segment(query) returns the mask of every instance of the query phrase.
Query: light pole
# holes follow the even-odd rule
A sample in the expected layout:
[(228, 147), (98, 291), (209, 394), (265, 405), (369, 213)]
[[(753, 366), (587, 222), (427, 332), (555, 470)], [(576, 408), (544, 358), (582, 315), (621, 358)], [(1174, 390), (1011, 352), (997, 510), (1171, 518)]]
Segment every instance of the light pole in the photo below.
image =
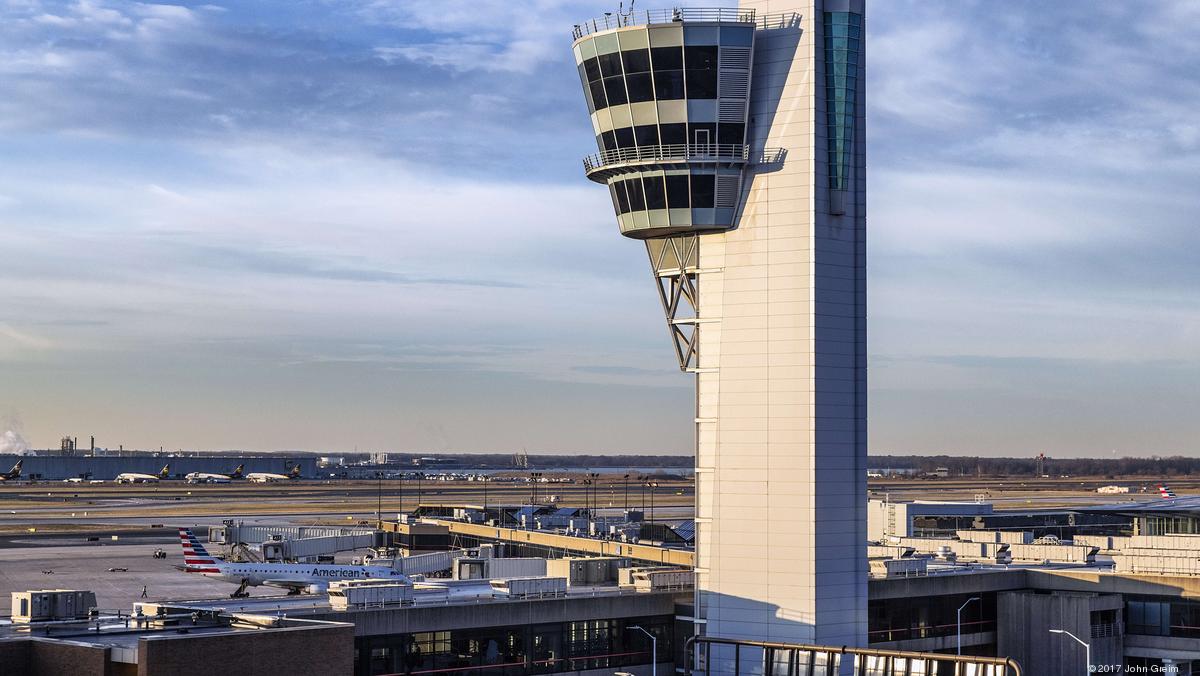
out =
[(531, 488), (530, 507), (537, 505), (537, 483), (544, 474), (541, 472), (530, 472), (531, 482)]
[(629, 510), (629, 493), (628, 488), (630, 475), (627, 472), (624, 476), (624, 510), (627, 514)]
[(957, 636), (957, 655), (961, 656), (961, 614), (964, 608), (972, 602), (977, 601), (981, 601), (981, 597), (971, 597), (958, 608), (956, 613), (957, 623), (956, 638)]
[(1091, 674), (1090, 644), (1086, 643), (1070, 632), (1062, 629), (1049, 629), (1049, 633), (1060, 634), (1065, 634), (1085, 648), (1085, 657), (1086, 663), (1085, 674)]
[(652, 664), (652, 676), (657, 676), (657, 648), (656, 650), (657, 641), (656, 636), (640, 626), (635, 625), (628, 628), (631, 629), (636, 629), (644, 633), (651, 639), (652, 643), (651, 666)]
[(646, 484), (650, 489), (650, 518), (649, 520), (652, 524), (655, 520), (654, 516), (655, 508), (655, 497), (656, 489), (659, 485), (657, 481), (650, 481)]
[(418, 486), (417, 495), (417, 505), (414, 511), (419, 511), (421, 504), (423, 496), (422, 491), (422, 483), (425, 477), (424, 472), (418, 472), (416, 477)]
[(377, 484), (377, 509), (376, 513), (377, 521), (377, 527), (381, 527), (381, 507), (382, 483), (383, 473), (379, 471), (376, 472)]
[(581, 480), (584, 487), (585, 494), (584, 496), (585, 500), (585, 504), (584, 511), (588, 513), (589, 519), (590, 521), (589, 498), (589, 487), (591, 483), (591, 478), (585, 478)]
[[(598, 487), (597, 481), (600, 475), (594, 472), (587, 473), (587, 477), (584, 481), (585, 487), (585, 503), (589, 505), (587, 510), (589, 524), (594, 521), (594, 514), (598, 501), (598, 495), (597, 491)], [(589, 491), (591, 495), (590, 500), (587, 496)]]

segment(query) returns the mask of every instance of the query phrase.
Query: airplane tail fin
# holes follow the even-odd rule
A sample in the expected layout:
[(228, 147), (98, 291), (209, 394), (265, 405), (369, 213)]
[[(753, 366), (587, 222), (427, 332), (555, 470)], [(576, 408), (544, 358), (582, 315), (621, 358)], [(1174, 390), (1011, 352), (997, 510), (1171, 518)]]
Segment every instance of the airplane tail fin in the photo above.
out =
[(212, 566), (222, 560), (210, 554), (199, 540), (189, 528), (179, 528), (179, 534), (184, 555), (184, 562), (188, 567), (201, 566)]
[(1175, 493), (1165, 484), (1160, 484), (1159, 486), (1160, 496), (1164, 498), (1173, 498), (1177, 497)]
[(158, 474), (159, 477), (164, 479), (169, 477), (170, 464), (168, 463), (162, 468)]
[(244, 470), (244, 464), (240, 464), (229, 474), (230, 478), (235, 479), (242, 478)]
[(19, 476), (21, 472), (23, 463), (23, 459), (18, 460), (11, 470), (10, 473), (16, 476)]
[(300, 478), (300, 466), (296, 464), (288, 474), (288, 477), (292, 479), (296, 479)]

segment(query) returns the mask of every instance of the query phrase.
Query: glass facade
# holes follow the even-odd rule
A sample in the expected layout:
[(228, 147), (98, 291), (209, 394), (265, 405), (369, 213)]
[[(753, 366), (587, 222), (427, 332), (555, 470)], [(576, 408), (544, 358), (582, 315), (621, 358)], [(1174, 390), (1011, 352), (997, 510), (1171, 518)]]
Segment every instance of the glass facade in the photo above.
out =
[(1163, 516), (1146, 516), (1137, 518), (1138, 534), (1145, 535), (1200, 534), (1196, 517), (1177, 515), (1165, 515)]
[(1128, 596), (1126, 600), (1125, 613), (1126, 633), (1155, 636), (1165, 636), (1185, 638), (1200, 638), (1200, 602), (1175, 598)]
[(967, 634), (995, 631), (996, 605), (995, 592), (979, 594), (962, 594), (920, 598), (874, 599), (868, 602), (868, 642), (874, 643), (947, 636), (955, 636), (958, 628), (958, 608), (973, 596), (980, 596), (981, 600), (967, 604), (962, 611), (962, 633)]
[(673, 660), (673, 616), (589, 620), (513, 627), (477, 628), (357, 638), (355, 642), (355, 676), (372, 676), (387, 674), (455, 674), (465, 676), (516, 676), (524, 674), (547, 674), (599, 669), (612, 670), (651, 662), (651, 641), (642, 632), (629, 627), (640, 626), (656, 635), (659, 661)]
[(675, 230), (703, 230), (727, 227), (733, 218), (741, 185), (741, 170), (736, 167), (713, 168), (697, 167), (674, 169), (658, 169), (651, 167), (645, 170), (624, 172), (608, 180), (609, 191), (622, 233), (636, 237), (659, 236)]
[(849, 12), (824, 12), (824, 42), (829, 188), (835, 190), (847, 190), (849, 185), (849, 173), (853, 165), (853, 135), (855, 124), (856, 86), (862, 31), (862, 18), (860, 14)]
[(607, 184), (622, 234), (639, 238), (666, 236), (689, 231), (707, 231), (732, 228), (742, 183), (742, 168), (751, 159), (746, 145), (750, 78), (755, 29), (751, 22), (671, 22), (599, 32), (578, 39), (573, 48), (600, 153), (584, 161), (590, 179)]
[[(753, 28), (749, 26), (724, 26), (689, 29), (683, 45), (625, 47), (625, 43), (601, 40), (615, 35), (598, 36), (596, 40), (584, 40), (588, 47), (578, 69), (591, 113), (619, 104), (655, 101), (714, 99), (718, 97), (719, 54), (721, 49), (746, 50), (753, 42)], [(598, 52), (593, 55), (586, 55), (590, 51)]]
[(716, 174), (711, 172), (693, 171), (691, 172), (634, 174), (615, 179), (609, 185), (618, 215), (641, 211), (667, 209), (716, 209)]

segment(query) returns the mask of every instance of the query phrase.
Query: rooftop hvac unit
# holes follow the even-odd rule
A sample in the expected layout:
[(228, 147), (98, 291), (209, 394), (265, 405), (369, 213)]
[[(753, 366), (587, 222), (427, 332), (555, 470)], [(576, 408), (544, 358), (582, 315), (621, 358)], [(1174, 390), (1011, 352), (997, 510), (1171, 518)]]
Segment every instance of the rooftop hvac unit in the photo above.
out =
[(500, 580), (491, 580), (493, 591), (507, 594), (511, 598), (537, 598), (566, 596), (567, 582), (566, 578), (548, 577), (530, 577), (526, 578), (515, 578)]
[(92, 608), (96, 607), (96, 598), (94, 593), (90, 591), (57, 589), (35, 590), (11, 593), (11, 606), (12, 622), (17, 623), (63, 620), (85, 619)]

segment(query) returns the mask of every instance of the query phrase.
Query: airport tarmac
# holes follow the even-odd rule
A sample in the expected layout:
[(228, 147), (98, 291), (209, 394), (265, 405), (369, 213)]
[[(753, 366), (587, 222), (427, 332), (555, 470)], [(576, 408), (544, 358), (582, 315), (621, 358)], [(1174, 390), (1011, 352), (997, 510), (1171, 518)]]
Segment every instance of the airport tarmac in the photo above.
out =
[[(530, 484), (457, 481), (425, 481), (420, 487), (413, 481), (283, 482), (275, 484), (230, 483), (190, 485), (180, 481), (165, 481), (155, 484), (115, 485), (64, 484), (59, 482), (0, 484), (0, 529), (54, 523), (159, 523), (190, 519), (263, 518), (341, 523), (374, 518), (377, 508), (386, 516), (414, 509), (417, 505), (490, 504), (527, 504), (534, 489)], [(661, 479), (652, 497), (634, 481), (627, 490), (621, 477), (601, 479), (595, 488), (581, 484), (537, 484), (536, 493), (540, 503), (555, 497), (560, 506), (594, 505), (606, 511), (654, 505), (655, 511), (691, 506), (694, 494), (691, 479)], [(673, 509), (677, 518), (690, 518), (690, 510)]]
[[(0, 616), (10, 615), (11, 592), (53, 588), (90, 590), (96, 593), (98, 606), (105, 610), (129, 612), (134, 602), (140, 600), (144, 584), (148, 600), (185, 599), (209, 599), (227, 597), (237, 586), (175, 569), (174, 565), (182, 565), (182, 551), (177, 537), (142, 538), (137, 544), (105, 542), (88, 543), (84, 537), (78, 536), (75, 543), (65, 544), (58, 538), (47, 538), (44, 546), (35, 538), (22, 538), (25, 546), (0, 549)], [(253, 596), (282, 596), (282, 590), (271, 587), (252, 587), (247, 590)], [(167, 559), (154, 559), (151, 554), (160, 547), (167, 553)], [(128, 570), (110, 572), (108, 568), (124, 568)]]

